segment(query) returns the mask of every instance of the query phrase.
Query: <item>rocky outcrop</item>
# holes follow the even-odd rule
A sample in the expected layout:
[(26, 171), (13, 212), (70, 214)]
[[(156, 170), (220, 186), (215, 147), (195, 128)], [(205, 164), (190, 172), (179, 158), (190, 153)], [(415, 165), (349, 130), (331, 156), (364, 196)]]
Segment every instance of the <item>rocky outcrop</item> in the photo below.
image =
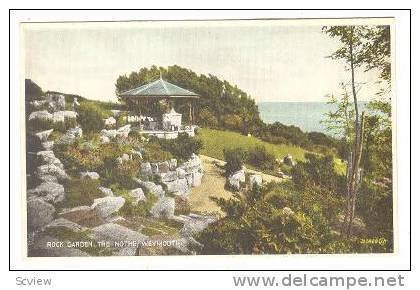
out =
[(229, 187), (235, 190), (239, 190), (241, 186), (242, 185), (240, 184), (245, 182), (245, 173), (244, 169), (242, 169), (235, 172), (228, 177), (228, 183)]
[(43, 149), (48, 151), (52, 150), (54, 145), (54, 141), (44, 141), (46, 142), (42, 142), (42, 144), (41, 144), (43, 148)]
[(83, 133), (82, 129), (78, 127), (77, 127), (67, 130), (66, 132), (57, 142), (57, 144), (61, 144), (68, 145), (73, 143), (77, 137), (82, 137)]
[(30, 198), (27, 203), (27, 216), (28, 232), (35, 231), (41, 229), (46, 225), (50, 223), (54, 218), (55, 209), (54, 206), (48, 203), (40, 198)]
[(141, 242), (145, 241), (148, 237), (140, 233), (118, 224), (111, 223), (107, 223), (91, 229), (91, 236), (95, 241), (100, 242), (106, 242), (110, 243), (110, 248), (118, 255), (124, 255), (131, 256), (135, 255), (137, 249), (141, 243)]
[(63, 165), (59, 159), (55, 157), (55, 156), (54, 152), (50, 150), (45, 150), (47, 151), (41, 151), (37, 152), (37, 156), (39, 160), (41, 163), (54, 165), (58, 167), (63, 169), (64, 168)]
[(87, 227), (91, 227), (96, 226), (102, 224), (105, 220), (93, 209), (89, 206), (79, 206), (74, 208), (64, 209), (57, 215), (68, 220)]
[(262, 185), (262, 176), (258, 174), (254, 174), (249, 176), (249, 184), (252, 189), (254, 186), (258, 186), (261, 187)]
[(208, 225), (218, 220), (217, 219), (216, 217), (212, 215), (200, 215), (191, 213), (187, 216), (183, 215), (179, 216), (178, 219), (181, 219), (184, 224), (184, 225), (180, 232), (181, 236), (189, 238), (190, 237), (194, 237), (199, 233), (205, 229)]
[(48, 129), (50, 130), (40, 131), (42, 132), (35, 133), (35, 135), (41, 142), (45, 142), (49, 139), (48, 138), (53, 131), (53, 129)]
[(116, 135), (120, 137), (124, 137), (127, 138), (129, 133), (131, 132), (131, 125), (129, 124), (124, 126), (123, 126), (117, 129)]
[(105, 218), (106, 218), (117, 212), (124, 204), (126, 200), (122, 197), (105, 197), (103, 198), (99, 198), (94, 200), (94, 202), (91, 207), (100, 217)]
[(28, 120), (39, 120), (50, 121), (54, 123), (61, 122), (65, 122), (67, 118), (68, 119), (73, 119), (77, 118), (77, 113), (73, 111), (59, 111), (51, 113), (50, 114), (47, 110), (43, 110), (41, 111), (35, 111), (30, 114), (28, 118)]
[(101, 129), (100, 135), (109, 138), (107, 139), (112, 139), (116, 137), (117, 135), (117, 130), (113, 129), (110, 130), (104, 129), (102, 131)]
[(111, 116), (111, 117), (104, 119), (104, 125), (107, 126), (114, 126), (116, 124), (116, 120), (115, 118)]
[(164, 196), (159, 199), (153, 206), (151, 210), (151, 213), (154, 217), (159, 218), (170, 218), (174, 216), (175, 208), (175, 199), (173, 198)]
[(115, 196), (113, 192), (110, 188), (108, 188), (100, 186), (99, 188), (98, 186), (98, 188), (104, 196)]
[(82, 226), (74, 222), (68, 220), (64, 218), (59, 218), (52, 221), (52, 222), (45, 226), (46, 229), (53, 228), (63, 228), (72, 232), (79, 232), (84, 230), (86, 229)]
[(130, 191), (130, 196), (131, 196), (135, 199), (135, 203), (140, 203), (138, 202), (142, 201), (146, 200), (146, 198), (142, 189), (143, 188), (137, 188)]
[(53, 164), (43, 164), (45, 165), (38, 166), (36, 173), (37, 177), (41, 180), (49, 180), (49, 176), (51, 176), (55, 177), (59, 180), (64, 180), (69, 178), (65, 171), (60, 167)]
[(28, 195), (34, 195), (45, 201), (53, 203), (57, 203), (63, 201), (65, 196), (64, 186), (60, 184), (55, 182), (43, 182), (35, 188), (30, 190), (28, 190)]
[(197, 155), (193, 154), (190, 159), (183, 163), (177, 167), (178, 163), (176, 159), (171, 159), (166, 161), (154, 163), (145, 162), (141, 164), (140, 173), (143, 176), (147, 177), (153, 175), (159, 176), (161, 181), (168, 193), (173, 193), (179, 195), (186, 195), (192, 187), (200, 186), (203, 175), (203, 171), (201, 161)]
[(143, 181), (139, 179), (135, 178), (134, 180), (141, 186), (146, 193), (150, 193), (158, 197), (160, 197), (164, 196), (165, 193), (161, 185), (158, 185), (152, 182), (148, 181)]
[(152, 174), (152, 170), (150, 162), (142, 162), (140, 166), (140, 174), (146, 176), (148, 176)]

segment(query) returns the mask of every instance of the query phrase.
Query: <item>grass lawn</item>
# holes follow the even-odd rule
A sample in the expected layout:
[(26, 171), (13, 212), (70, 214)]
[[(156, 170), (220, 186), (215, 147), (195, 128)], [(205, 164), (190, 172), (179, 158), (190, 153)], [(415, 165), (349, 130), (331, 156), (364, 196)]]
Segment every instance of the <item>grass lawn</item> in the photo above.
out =
[(291, 154), (295, 160), (303, 160), (306, 151), (300, 147), (283, 144), (274, 144), (263, 141), (253, 136), (249, 137), (236, 132), (211, 129), (205, 128), (201, 128), (199, 131), (198, 136), (203, 142), (204, 147), (200, 153), (218, 159), (223, 160), (223, 149), (230, 149), (240, 147), (244, 149), (250, 149), (258, 146), (265, 146), (267, 150), (275, 155), (275, 157), (281, 159), (287, 154)]
[[(297, 146), (284, 144), (274, 144), (263, 141), (253, 136), (249, 137), (236, 132), (211, 129), (207, 128), (199, 128), (198, 136), (203, 142), (203, 148), (200, 153), (207, 156), (222, 160), (224, 159), (223, 152), (224, 149), (230, 149), (240, 147), (244, 149), (250, 149), (258, 146), (265, 146), (268, 151), (274, 154), (276, 158), (281, 159), (287, 154), (291, 154), (294, 160), (304, 160), (304, 154), (309, 151)], [(339, 174), (345, 174), (346, 169), (346, 165), (338, 159), (334, 159), (335, 167)]]

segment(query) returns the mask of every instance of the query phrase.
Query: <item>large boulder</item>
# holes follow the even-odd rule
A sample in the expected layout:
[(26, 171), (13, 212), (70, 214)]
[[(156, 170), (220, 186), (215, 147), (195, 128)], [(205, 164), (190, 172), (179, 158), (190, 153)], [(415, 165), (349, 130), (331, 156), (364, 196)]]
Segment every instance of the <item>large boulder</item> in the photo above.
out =
[(42, 175), (38, 176), (38, 178), (39, 179), (41, 183), (46, 182), (58, 183), (58, 178), (56, 176), (50, 175)]
[(182, 195), (187, 193), (189, 189), (189, 188), (186, 177), (181, 179), (177, 179), (173, 181), (169, 181), (169, 182), (162, 181), (163, 184), (165, 184), (169, 193), (177, 193)]
[(47, 104), (47, 100), (35, 100), (30, 102), (31, 105), (34, 110), (38, 110), (42, 108)]
[(140, 174), (146, 176), (148, 176), (152, 174), (152, 170), (151, 165), (149, 162), (142, 162), (140, 166)]
[(43, 182), (35, 188), (30, 190), (28, 190), (28, 195), (35, 195), (44, 200), (49, 202), (56, 203), (63, 201), (65, 196), (65, 193), (63, 185), (53, 182)]
[(47, 151), (41, 151), (37, 152), (37, 156), (41, 163), (54, 165), (63, 169), (63, 165), (59, 159), (55, 157), (55, 156), (54, 152), (50, 150), (45, 150)]
[(178, 179), (179, 178), (185, 178), (186, 176), (186, 172), (185, 170), (181, 168), (177, 168), (176, 171)]
[(68, 220), (64, 218), (59, 218), (52, 221), (52, 222), (45, 226), (45, 228), (63, 228), (72, 232), (79, 232), (85, 230), (85, 227), (82, 226), (74, 222)]
[(161, 173), (165, 173), (169, 172), (170, 168), (169, 163), (168, 161), (163, 161), (165, 162), (160, 162), (157, 164), (158, 168), (158, 172)]
[(30, 114), (28, 118), (28, 120), (51, 120), (52, 118), (52, 114), (50, 114), (47, 110), (44, 110), (40, 111), (35, 111)]
[(40, 131), (42, 132), (35, 133), (35, 135), (41, 142), (45, 142), (49, 139), (48, 138), (53, 131), (53, 129), (48, 129), (50, 130)]
[(44, 143), (43, 141), (41, 145), (43, 149), (47, 151), (51, 151), (53, 149), (54, 145), (54, 141), (45, 141)]
[(77, 137), (82, 137), (83, 133), (82, 129), (80, 127), (76, 127), (68, 130), (66, 132), (57, 142), (57, 144), (64, 144), (68, 145), (73, 143)]
[(51, 120), (54, 122), (65, 122), (67, 118), (68, 119), (73, 119), (77, 118), (77, 112), (73, 111), (56, 111), (58, 112), (54, 112), (51, 116)]
[(173, 158), (168, 161), (170, 171), (171, 170), (175, 170), (177, 167), (177, 159)]
[(60, 167), (53, 164), (43, 164), (45, 165), (38, 166), (36, 173), (37, 177), (42, 180), (45, 180), (45, 176), (53, 176), (60, 180), (68, 179), (69, 178), (65, 171)]
[(242, 169), (241, 169), (232, 174), (228, 177), (228, 184), (231, 188), (235, 190), (239, 190), (240, 188), (240, 183), (243, 182), (241, 183), (245, 182), (245, 171)]
[(131, 131), (131, 125), (129, 124), (124, 126), (123, 126), (117, 129), (117, 136), (124, 137), (128, 137), (128, 135)]
[(106, 136), (102, 135), (101, 134), (100, 139), (101, 144), (105, 144), (110, 142), (110, 138)]
[(185, 162), (178, 167), (181, 168), (185, 170), (186, 172), (187, 173), (191, 173), (197, 171), (202, 171), (202, 164), (200, 159), (197, 155), (193, 153), (190, 158)]
[(114, 196), (114, 195), (113, 191), (109, 188), (103, 187), (102, 186), (98, 187), (98, 188), (104, 196)]
[(143, 188), (137, 188), (130, 191), (130, 196), (132, 196), (135, 200), (136, 204), (137, 203), (141, 201), (144, 201), (146, 198), (142, 189)]
[(210, 215), (205, 215), (191, 214), (188, 216), (182, 216), (183, 219), (184, 217), (184, 225), (180, 232), (181, 236), (186, 237), (193, 237), (195, 236), (202, 231), (210, 224), (216, 221), (218, 219), (214, 216)]
[(194, 172), (192, 173), (191, 184), (189, 184), (193, 187), (197, 187), (201, 185), (201, 183), (203, 175), (201, 172), (197, 171), (198, 172)]
[(118, 196), (119, 197), (106, 197), (95, 199), (94, 202), (91, 207), (93, 209), (103, 218), (106, 218), (117, 212), (124, 204), (126, 200), (122, 197)]
[(173, 198), (164, 196), (159, 199), (153, 206), (151, 210), (151, 213), (154, 217), (159, 218), (170, 218), (174, 216), (175, 206), (175, 199)]
[(145, 191), (146, 193), (150, 193), (158, 197), (160, 197), (164, 196), (165, 193), (161, 185), (158, 185), (152, 182), (148, 181), (142, 181), (139, 179), (134, 179)]
[(87, 227), (93, 227), (104, 223), (105, 220), (94, 210), (89, 206), (80, 206), (72, 208), (64, 209), (57, 215), (60, 217), (64, 218), (68, 220)]
[(104, 119), (104, 125), (107, 126), (114, 126), (116, 124), (116, 120), (115, 118), (111, 116), (111, 117)]
[(110, 139), (115, 138), (117, 135), (117, 130), (113, 129), (112, 130), (102, 129), (100, 133), (101, 136), (104, 136)]
[(160, 176), (162, 182), (169, 182), (174, 181), (178, 179), (178, 175), (176, 171), (169, 171), (166, 173), (161, 173), (157, 174)]
[(104, 242), (109, 243), (111, 249), (116, 252), (117, 255), (135, 255), (137, 249), (148, 237), (140, 233), (118, 224), (111, 223), (107, 223), (102, 225), (95, 227), (91, 229), (91, 236), (95, 241), (100, 242)]
[(261, 187), (262, 185), (262, 176), (258, 174), (254, 174), (249, 176), (249, 184), (251, 188), (255, 186), (257, 186)]
[(27, 203), (27, 222), (29, 231), (35, 231), (40, 229), (51, 222), (54, 218), (55, 209), (53, 205), (50, 204), (39, 198), (30, 198)]

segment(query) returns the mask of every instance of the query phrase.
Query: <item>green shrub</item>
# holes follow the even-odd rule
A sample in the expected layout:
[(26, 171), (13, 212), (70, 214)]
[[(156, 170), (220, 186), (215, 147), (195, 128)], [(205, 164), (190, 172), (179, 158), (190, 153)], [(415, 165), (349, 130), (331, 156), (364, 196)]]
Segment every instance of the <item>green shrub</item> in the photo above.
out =
[(138, 184), (132, 179), (139, 174), (140, 162), (139, 160), (127, 160), (120, 163), (116, 162), (115, 159), (107, 159), (104, 163), (105, 171), (103, 177), (106, 181), (107, 184), (113, 183), (117, 183), (123, 186), (128, 187), (133, 187)]
[(268, 152), (265, 146), (258, 146), (253, 148), (248, 151), (247, 162), (257, 168), (263, 170), (274, 170), (275, 166), (276, 166), (276, 162), (274, 154)]
[(239, 116), (234, 114), (230, 114), (222, 117), (222, 122), (227, 129), (235, 130), (236, 131), (240, 130), (240, 132), (243, 128), (243, 119)]
[(130, 194), (129, 190), (121, 187), (117, 185), (111, 185), (110, 187), (116, 195), (123, 197), (126, 201), (119, 211), (118, 214), (124, 217), (131, 217), (140, 216), (145, 217), (150, 216), (150, 211), (152, 207), (157, 201), (157, 197), (153, 194), (149, 193), (145, 193), (146, 200), (136, 203), (134, 198)]
[(127, 144), (121, 145), (116, 142), (112, 142), (103, 144), (99, 144), (94, 134), (93, 139), (77, 138), (73, 144), (60, 147), (54, 147), (54, 151), (56, 155), (63, 163), (68, 170), (75, 172), (86, 171), (86, 170), (93, 171), (97, 171), (100, 175), (106, 173), (106, 171), (112, 169), (115, 165), (110, 161), (115, 161), (117, 157), (121, 156), (125, 153), (129, 153), (132, 147), (131, 145)]
[(319, 187), (327, 191), (339, 194), (345, 190), (345, 176), (338, 175), (335, 169), (334, 160), (332, 156), (318, 156), (314, 154), (307, 153), (305, 154), (306, 162), (298, 162), (296, 166), (293, 167), (292, 172), (293, 180), (298, 187), (302, 189), (307, 188)]
[(120, 127), (124, 126), (128, 124), (127, 119), (127, 113), (122, 113), (118, 115), (116, 119), (116, 126), (117, 128)]
[(93, 102), (87, 101), (83, 101), (80, 105), (77, 110), (78, 114), (78, 121), (82, 128), (84, 132), (88, 133), (89, 132), (97, 132), (104, 128), (104, 123), (103, 119), (110, 116), (110, 112), (104, 109), (99, 105)]
[(163, 149), (162, 148), (160, 144), (156, 142), (149, 142), (144, 148), (143, 156), (143, 160), (146, 162), (152, 162), (165, 161), (170, 159), (174, 156), (169, 152)]
[(60, 207), (67, 208), (79, 206), (83, 205), (87, 205), (89, 206), (93, 203), (94, 199), (103, 197), (102, 192), (98, 188), (100, 184), (99, 180), (94, 180), (87, 178), (73, 178), (64, 184), (66, 195), (65, 199), (60, 205)]
[(213, 115), (209, 109), (205, 108), (200, 111), (198, 116), (199, 124), (202, 126), (212, 128), (216, 128), (218, 125), (218, 119)]
[(240, 148), (236, 148), (234, 149), (226, 149), (222, 152), (224, 152), (224, 159), (226, 162), (225, 167), (226, 175), (228, 176), (233, 173), (241, 169), (244, 164), (245, 160), (246, 162), (247, 153), (244, 149)]
[(191, 137), (186, 133), (180, 133), (177, 138), (171, 140), (161, 139), (158, 140), (163, 150), (170, 152), (175, 158), (182, 160), (186, 160), (190, 158), (193, 153), (198, 154), (202, 148), (203, 144), (201, 140), (195, 137)]

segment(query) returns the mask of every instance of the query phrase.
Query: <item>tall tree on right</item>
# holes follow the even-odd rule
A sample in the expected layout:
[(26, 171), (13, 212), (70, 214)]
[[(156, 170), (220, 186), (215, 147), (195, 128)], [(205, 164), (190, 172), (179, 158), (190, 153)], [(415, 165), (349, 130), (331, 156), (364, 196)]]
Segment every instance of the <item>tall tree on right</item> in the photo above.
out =
[[(358, 68), (363, 68), (365, 72), (374, 69), (379, 71), (380, 79), (386, 83), (390, 89), (391, 77), (390, 52), (390, 33), (389, 26), (330, 26), (328, 27), (323, 27), (323, 32), (331, 37), (339, 40), (341, 45), (338, 49), (329, 56), (330, 58), (344, 60), (346, 64), (346, 68), (350, 73), (350, 80), (348, 84), (353, 102), (353, 108), (351, 116), (353, 125), (351, 130), (347, 130), (348, 149), (347, 178), (346, 188), (347, 194), (342, 233), (349, 237), (352, 233), (352, 227), (359, 188), (362, 179), (361, 172), (361, 167), (362, 155), (364, 147), (365, 123), (365, 113), (359, 111), (358, 92), (359, 86), (356, 80), (356, 72), (359, 72)], [(383, 95), (385, 90), (379, 93)]]

